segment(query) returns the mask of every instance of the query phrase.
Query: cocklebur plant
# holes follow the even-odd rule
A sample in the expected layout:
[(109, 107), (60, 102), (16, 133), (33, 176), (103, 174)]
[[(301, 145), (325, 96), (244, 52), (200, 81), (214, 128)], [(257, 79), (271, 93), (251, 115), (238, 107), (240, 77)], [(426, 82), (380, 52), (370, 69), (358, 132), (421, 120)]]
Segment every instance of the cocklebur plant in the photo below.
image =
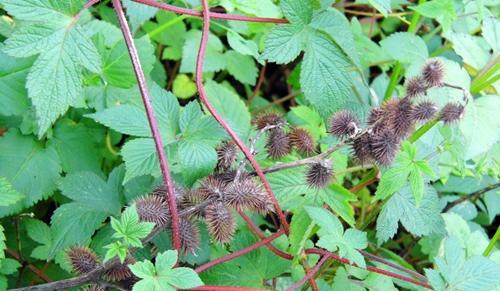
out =
[(80, 286), (85, 290), (121, 290), (184, 289), (223, 290), (239, 288), (337, 290), (360, 288), (383, 290), (422, 288), (434, 289), (489, 290), (499, 286), (495, 228), (498, 180), (497, 153), (498, 129), (497, 42), (495, 36), (498, 25), (493, 4), (433, 0), (380, 5), (381, 1), (253, 1), (249, 6), (237, 1), (186, 1), (120, 0), (17, 1), (0, 0), (0, 218), (0, 290), (11, 288), (61, 290)]

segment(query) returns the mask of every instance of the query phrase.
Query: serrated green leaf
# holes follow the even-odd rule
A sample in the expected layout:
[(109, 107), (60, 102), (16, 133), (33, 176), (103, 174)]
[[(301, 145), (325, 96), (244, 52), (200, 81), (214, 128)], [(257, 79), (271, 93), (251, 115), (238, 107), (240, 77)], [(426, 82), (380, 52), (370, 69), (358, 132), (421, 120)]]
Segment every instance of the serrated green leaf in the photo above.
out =
[(123, 240), (126, 245), (133, 247), (142, 247), (141, 239), (145, 238), (152, 230), (156, 224), (148, 222), (140, 222), (135, 205), (133, 205), (126, 208), (126, 209), (122, 214), (119, 221), (112, 217), (111, 220), (111, 224), (112, 228), (117, 232), (112, 236)]
[(24, 199), (14, 205), (6, 207), (0, 207), (0, 217), (17, 212), (26, 207), (31, 206), (43, 198), (51, 195), (56, 188), (56, 182), (60, 176), (61, 168), (57, 154), (52, 148), (45, 149), (42, 144), (36, 141), (32, 137), (20, 135), (17, 130), (14, 129), (0, 137), (0, 175), (6, 178), (12, 185), (14, 189), (25, 195)]
[(0, 99), (0, 114), (8, 116), (13, 115), (21, 115), (28, 110), (30, 105), (27, 94), (27, 91), (24, 85), (26, 81), (26, 77), (33, 62), (32, 58), (25, 59), (9, 57), (2, 50), (4, 45), (0, 45), (0, 92), (2, 92), (2, 96)]
[(292, 23), (296, 23), (303, 26), (311, 22), (312, 17), (313, 13), (313, 7), (311, 1), (294, 0), (281, 0), (280, 3), (280, 7), (283, 13), (288, 20)]
[[(145, 260), (144, 261), (138, 262), (130, 265), (129, 267), (134, 274), (135, 275), (140, 278), (146, 278), (150, 277), (155, 276), (156, 272), (155, 266), (149, 261)], [(157, 255), (160, 256), (161, 254)]]
[(260, 58), (259, 57), (259, 53), (257, 45), (254, 41), (245, 39), (239, 34), (234, 31), (228, 31), (227, 34), (227, 38), (229, 46), (233, 49), (241, 54), (246, 55), (252, 56), (256, 59)]
[(103, 247), (107, 249), (104, 260), (104, 263), (108, 261), (116, 256), (117, 256), (122, 264), (125, 260), (127, 256), (128, 252), (128, 247), (120, 241), (116, 241), (112, 243), (105, 246)]
[(301, 86), (306, 98), (323, 117), (327, 117), (345, 104), (351, 96), (351, 88), (352, 84), (350, 75), (348, 73), (350, 64), (348, 59), (337, 45), (333, 43), (325, 33), (317, 31), (311, 31), (309, 35), (300, 74), (300, 80)]
[(6, 245), (5, 242), (6, 238), (4, 233), (4, 229), (2, 225), (0, 223), (0, 260), (3, 260), (5, 257), (4, 250), (6, 249)]
[(13, 188), (13, 187), (8, 180), (4, 177), (0, 177), (0, 206), (9, 206), (18, 202), (24, 198), (26, 197)]
[(179, 143), (178, 153), (180, 164), (182, 168), (182, 175), (188, 184), (192, 183), (197, 180), (197, 179), (207, 175), (213, 171), (217, 163), (217, 154), (215, 148), (201, 141), (197, 142), (197, 141), (184, 140)]
[(418, 167), (413, 166), (408, 177), (410, 184), (410, 188), (414, 198), (415, 198), (416, 205), (417, 207), (419, 206), (424, 194), (424, 186), (425, 184), (424, 179), (421, 172)]
[(126, 174), (124, 179), (124, 183), (135, 177), (143, 175), (147, 175), (160, 172), (158, 159), (157, 158), (156, 148), (153, 140), (149, 138), (138, 138), (127, 142), (122, 148), (121, 154), (124, 160), (126, 169)]
[(82, 8), (84, 2), (81, 0), (70, 0), (62, 2), (55, 0), (28, 0), (21, 2), (14, 0), (2, 0), (0, 3), (4, 5), (6, 10), (12, 15), (19, 19), (33, 21), (44, 22), (48, 20), (54, 20), (62, 18), (69, 18), (80, 9)]
[(0, 274), (9, 275), (13, 274), (22, 266), (19, 262), (15, 260), (10, 258), (6, 258), (1, 261), (0, 268)]
[(391, 11), (391, 0), (368, 0), (368, 2), (386, 17)]
[(340, 221), (332, 213), (327, 210), (323, 208), (319, 207), (306, 206), (305, 209), (308, 214), (315, 223), (319, 225), (324, 232), (338, 237), (342, 235), (343, 231), (343, 227)]
[(294, 256), (299, 255), (301, 251), (304, 247), (307, 240), (312, 233), (312, 222), (306, 211), (302, 208), (301, 208), (295, 212), (292, 218), (290, 225), (290, 232), (289, 236), (290, 244), (289, 252)]
[(195, 82), (194, 82), (185, 74), (180, 74), (178, 75), (177, 75), (173, 83), (173, 89), (172, 87), (173, 92), (178, 98), (185, 99), (189, 98), (193, 96), (197, 93), (197, 88)]
[(90, 172), (77, 172), (79, 173), (68, 174), (63, 180), (60, 188), (63, 195), (89, 208), (109, 215), (119, 213), (121, 206), (117, 189), (112, 187), (94, 173)]
[(279, 25), (273, 28), (267, 36), (265, 43), (265, 48), (261, 58), (265, 60), (279, 64), (285, 64), (294, 60), (305, 47), (307, 33), (303, 26), (296, 24), (297, 25), (292, 24), (288, 25)]
[(108, 216), (106, 213), (95, 210), (78, 202), (71, 202), (59, 206), (54, 212), (51, 218), (51, 230), (53, 241), (49, 252), (48, 259), (53, 258), (60, 251), (69, 246), (78, 244), (83, 245), (87, 244), (95, 231)]
[(27, 219), (22, 221), (26, 228), (28, 236), (35, 241), (41, 244), (43, 244), (33, 249), (31, 253), (31, 257), (42, 260), (47, 260), (49, 252), (51, 247), (52, 241), (51, 231), (49, 226), (48, 226), (43, 222), (39, 220), (33, 219)]
[(226, 59), (227, 64), (226, 68), (230, 74), (234, 76), (237, 80), (244, 84), (255, 85), (258, 73), (257, 67), (252, 57), (244, 55), (232, 50), (225, 52), (224, 56)]
[(417, 207), (409, 186), (404, 188), (392, 196), (384, 206), (377, 220), (376, 234), (379, 244), (393, 237), (398, 228), (398, 222), (401, 221), (402, 225), (411, 233), (416, 236), (428, 235), (432, 233), (442, 233), (444, 229), (444, 222), (440, 214), (440, 207), (436, 191), (431, 187), (426, 186), (421, 204)]
[(173, 286), (179, 289), (188, 289), (204, 285), (199, 276), (193, 269), (183, 267), (179, 267), (171, 270), (166, 277), (168, 282)]
[(319, 197), (337, 214), (345, 220), (348, 224), (352, 226), (355, 222), (354, 215), (354, 210), (349, 202), (356, 200), (355, 196), (346, 189), (339, 185), (335, 184), (330, 187), (324, 188), (318, 191)]

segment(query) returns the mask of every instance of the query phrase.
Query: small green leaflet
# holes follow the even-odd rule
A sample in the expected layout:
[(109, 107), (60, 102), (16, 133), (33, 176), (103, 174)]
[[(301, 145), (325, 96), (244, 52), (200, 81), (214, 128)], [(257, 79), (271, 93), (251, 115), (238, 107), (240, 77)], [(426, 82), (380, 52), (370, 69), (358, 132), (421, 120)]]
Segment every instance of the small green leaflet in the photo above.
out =
[(119, 221), (115, 217), (111, 217), (111, 225), (115, 232), (114, 237), (122, 240), (127, 246), (136, 247), (142, 247), (141, 239), (145, 238), (152, 230), (156, 224), (148, 222), (140, 222), (136, 207), (137, 206), (133, 205), (126, 208), (126, 209), (122, 214)]
[(49, 226), (48, 226), (43, 222), (39, 220), (30, 218), (30, 219), (23, 220), (24, 225), (26, 229), (28, 236), (33, 240), (41, 244), (32, 250), (31, 257), (41, 260), (47, 260), (49, 252), (51, 247), (52, 241), (51, 231)]
[(116, 241), (112, 243), (105, 246), (103, 247), (107, 249), (108, 249), (105, 255), (104, 261), (106, 262), (116, 256), (119, 258), (122, 264), (125, 260), (127, 256), (128, 252), (128, 248), (126, 244), (125, 244), (121, 241)]
[(311, 220), (304, 208), (300, 208), (296, 211), (295, 211), (290, 224), (290, 235), (289, 233), (290, 246), (289, 250), (292, 255), (296, 258), (300, 254), (313, 230), (314, 223)]
[(15, 190), (8, 180), (4, 177), (0, 176), (0, 206), (9, 206), (9, 205), (17, 203), (19, 201), (24, 198), (24, 195)]
[(400, 151), (396, 157), (395, 161), (392, 166), (388, 170), (384, 172), (376, 192), (376, 198), (383, 200), (391, 196), (392, 194), (401, 189), (409, 182), (413, 195), (418, 206), (423, 199), (425, 182), (423, 174), (433, 177), (436, 176), (426, 160), (417, 160), (416, 146), (409, 143), (410, 142), (404, 142)]
[(320, 239), (316, 244), (332, 252), (338, 251), (339, 255), (352, 261), (362, 268), (366, 268), (365, 260), (358, 250), (365, 249), (368, 245), (366, 233), (360, 231), (352, 228), (348, 229), (344, 232), (343, 227), (339, 219), (326, 209), (319, 207), (314, 207), (306, 206), (305, 209), (313, 221), (321, 227), (318, 233)]
[(23, 59), (10, 57), (3, 52), (4, 44), (0, 44), (0, 92), (2, 92), (2, 98), (0, 98), (0, 114), (5, 116), (18, 115), (22, 115), (28, 110), (30, 105), (26, 88), (25, 87), (26, 78), (33, 63), (33, 58), (29, 58)]
[(384, 242), (393, 237), (397, 231), (399, 222), (411, 233), (416, 236), (428, 235), (434, 233), (439, 234), (444, 232), (444, 222), (440, 214), (441, 209), (439, 203), (436, 191), (430, 186), (424, 187), (424, 193), (423, 198), (419, 206), (416, 205), (415, 200), (412, 194), (409, 186), (402, 189), (392, 196), (383, 207), (381, 212), (377, 220), (376, 235), (379, 244)]
[(368, 0), (368, 2), (386, 17), (391, 11), (391, 0)]
[(204, 285), (196, 272), (192, 269), (183, 267), (175, 268), (174, 267), (177, 261), (177, 251), (169, 250), (157, 255), (156, 260), (154, 265), (149, 261), (146, 260), (129, 266), (130, 270), (138, 277), (142, 279), (133, 286), (133, 291), (173, 291), (177, 289), (188, 289)]
[(310, 23), (313, 15), (313, 8), (312, 1), (294, 0), (281, 0), (280, 3), (280, 7), (283, 12), (284, 16), (292, 23), (296, 23), (303, 26)]
[(132, 30), (136, 31), (143, 23), (151, 18), (155, 15), (158, 10), (157, 8), (141, 4), (143, 3), (136, 3), (130, 0), (124, 0), (123, 5), (126, 9), (126, 11)]
[(437, 290), (492, 290), (498, 287), (500, 283), (500, 264), (482, 256), (476, 256), (466, 259), (465, 251), (456, 237), (452, 236), (446, 238), (444, 242), (444, 256), (436, 258), (435, 263), (438, 269), (425, 269), (426, 274), (429, 279), (430, 284)]
[(380, 42), (381, 47), (392, 59), (400, 62), (407, 65), (417, 62), (423, 63), (428, 57), (428, 52), (427, 47), (423, 39), (410, 32), (398, 32), (392, 34), (388, 37), (384, 39)]
[(21, 6), (18, 0), (2, 0), (1, 2), (7, 11), (17, 19), (35, 22), (31, 25), (18, 27), (5, 43), (4, 52), (15, 57), (26, 57), (39, 55), (29, 72), (26, 84), (29, 96), (35, 108), (38, 127), (38, 136), (41, 137), (60, 115), (64, 114), (69, 107), (80, 103), (83, 93), (82, 81), (84, 68), (98, 74), (101, 70), (101, 60), (96, 47), (84, 32), (84, 28), (78, 24), (74, 23), (74, 15), (82, 5), (82, 1), (69, 1), (63, 5), (55, 1), (39, 1), (35, 0), (23, 1)]

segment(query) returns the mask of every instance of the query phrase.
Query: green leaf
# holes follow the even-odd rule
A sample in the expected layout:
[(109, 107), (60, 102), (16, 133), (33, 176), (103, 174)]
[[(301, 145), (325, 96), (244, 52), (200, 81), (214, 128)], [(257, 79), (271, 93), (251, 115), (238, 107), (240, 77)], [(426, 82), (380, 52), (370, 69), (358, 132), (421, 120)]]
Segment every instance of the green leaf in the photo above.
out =
[(116, 256), (119, 258), (121, 263), (123, 264), (127, 256), (128, 252), (128, 247), (120, 241), (116, 241), (112, 243), (105, 246), (106, 249), (108, 249), (105, 255), (104, 262), (108, 261)]
[(31, 21), (36, 21), (43, 22), (49, 20), (53, 20), (61, 18), (71, 18), (83, 5), (83, 0), (70, 0), (62, 2), (51, 0), (52, 1), (40, 0), (28, 0), (21, 2), (14, 0), (1, 0), (0, 2), (9, 13), (19, 19)]
[(63, 195), (84, 206), (94, 210), (100, 212), (110, 215), (119, 213), (121, 206), (117, 189), (103, 180), (95, 174), (91, 172), (77, 172), (79, 173), (68, 174), (63, 180), (60, 189)]
[(242, 140), (246, 140), (250, 131), (251, 126), (250, 123), (250, 114), (245, 104), (237, 94), (225, 87), (215, 82), (210, 81), (205, 84), (205, 86), (208, 98), (212, 105), (223, 118), (238, 135)]
[(235, 51), (231, 50), (225, 53), (225, 57), (227, 62), (226, 68), (230, 74), (234, 76), (237, 80), (244, 84), (255, 85), (258, 73), (257, 67), (252, 57), (243, 55)]
[(487, 18), (483, 20), (483, 22), (482, 33), (484, 38), (488, 43), (493, 50), (493, 51), (498, 52), (500, 49), (500, 21), (497, 19), (493, 17), (487, 17)]
[(31, 257), (42, 260), (47, 260), (49, 251), (52, 243), (52, 239), (50, 227), (43, 222), (39, 220), (33, 219), (22, 220), (26, 228), (27, 233), (30, 238), (39, 243), (43, 245), (35, 247), (31, 253)]
[(329, 187), (325, 188), (318, 191), (319, 196), (332, 210), (346, 221), (349, 225), (353, 226), (355, 222), (354, 215), (354, 210), (349, 201), (355, 201), (356, 197), (350, 192), (348, 190), (337, 184), (334, 184)]
[(344, 232), (343, 226), (335, 216), (324, 208), (306, 206), (305, 209), (314, 222), (316, 222), (320, 227), (319, 233), (320, 239), (317, 243), (317, 245), (333, 252), (338, 251), (340, 256), (347, 258), (363, 268), (365, 267), (365, 262), (362, 255), (355, 249), (362, 249), (366, 248), (368, 244), (366, 235), (367, 234), (355, 229), (348, 229)]
[(0, 206), (8, 206), (16, 203), (23, 199), (25, 196), (14, 189), (13, 187), (8, 180), (4, 177), (0, 177)]
[(411, 171), (408, 177), (410, 184), (410, 188), (414, 198), (415, 198), (417, 208), (419, 206), (424, 194), (424, 190), (425, 184), (424, 179), (421, 172), (418, 167), (414, 166), (415, 167), (412, 167)]
[(26, 57), (39, 54), (27, 77), (26, 87), (30, 98), (35, 108), (38, 127), (38, 135), (41, 137), (58, 117), (67, 111), (69, 106), (75, 106), (81, 104), (83, 95), (82, 80), (84, 68), (96, 73), (100, 73), (101, 60), (96, 47), (90, 40), (81, 26), (72, 22), (72, 17), (60, 12), (74, 12), (69, 6), (58, 4), (52, 0), (48, 2), (31, 0), (27, 5), (21, 8), (10, 1), (5, 1), (7, 7), (11, 8), (14, 16), (23, 18), (30, 14), (27, 9), (39, 9), (54, 16), (43, 20), (33, 16), (30, 21), (37, 19), (41, 22), (19, 27), (5, 43), (4, 52), (14, 57)]
[(231, 48), (243, 55), (247, 55), (252, 56), (257, 59), (259, 58), (259, 53), (257, 45), (254, 41), (245, 39), (239, 34), (234, 31), (228, 31), (226, 36), (227, 36), (228, 43)]
[(447, 237), (444, 243), (444, 256), (436, 258), (436, 265), (439, 272), (429, 269), (425, 269), (426, 273), (433, 287), (437, 289), (446, 284), (446, 290), (492, 290), (500, 284), (500, 278), (498, 275), (500, 272), (500, 265), (482, 256), (474, 256), (470, 259), (466, 260), (464, 255), (465, 251), (455, 237)]
[(117, 232), (112, 236), (123, 240), (126, 244), (126, 245), (134, 247), (142, 247), (141, 239), (145, 238), (152, 230), (156, 224), (148, 222), (139, 222), (139, 217), (135, 205), (131, 206), (127, 207), (125, 211), (121, 215), (120, 221), (112, 217), (111, 220), (111, 224), (112, 228)]
[(265, 42), (265, 48), (261, 58), (265, 60), (279, 64), (285, 64), (294, 60), (306, 46), (306, 39), (307, 33), (302, 25), (294, 24), (288, 25), (279, 25), (273, 28), (267, 36)]
[(108, 214), (94, 209), (78, 202), (71, 202), (59, 206), (54, 212), (51, 218), (51, 231), (53, 240), (48, 257), (49, 259), (53, 258), (60, 251), (69, 246), (78, 244), (83, 245), (87, 244), (95, 231), (102, 223), (107, 218)]
[(294, 256), (299, 255), (304, 247), (307, 240), (312, 233), (312, 227), (314, 224), (311, 220), (304, 208), (301, 208), (295, 212), (292, 218), (290, 225), (290, 236), (289, 234), (290, 245), (289, 252)]
[(156, 267), (160, 272), (161, 273), (173, 268), (177, 262), (178, 258), (177, 252), (173, 250), (168, 250), (156, 256), (156, 262), (155, 260)]
[(52, 137), (49, 142), (49, 147), (54, 147), (60, 158), (63, 170), (67, 173), (71, 173), (81, 171), (92, 171), (99, 174), (101, 170), (102, 156), (100, 147), (102, 139), (104, 139), (103, 133), (99, 131), (86, 126), (82, 123), (76, 123), (68, 119), (64, 119), (56, 123)]
[(310, 188), (304, 178), (304, 169), (299, 167), (294, 169), (289, 169), (268, 174), (267, 176), (274, 192), (281, 206), (286, 209), (298, 209), (304, 204), (303, 200), (304, 200), (303, 194), (311, 192)]
[(427, 59), (428, 55), (427, 47), (424, 41), (418, 36), (412, 33), (408, 32), (398, 32), (392, 34), (388, 37), (384, 39), (380, 42), (381, 47), (392, 59), (408, 65), (415, 62), (419, 62), (423, 63)]
[(155, 15), (158, 10), (157, 8), (142, 4), (143, 3), (136, 3), (130, 0), (124, 0), (123, 5), (126, 9), (127, 14), (131, 26), (133, 31), (135, 31), (146, 21), (155, 16)]
[[(208, 44), (207, 44), (205, 60), (203, 67), (203, 72), (216, 72), (226, 68), (226, 60), (222, 52), (224, 47), (218, 37), (210, 33), (208, 39)], [(186, 35), (186, 40), (183, 49), (180, 71), (182, 73), (194, 73), (195, 71), (196, 60), (200, 44), (201, 31), (197, 30), (191, 30)]]
[(391, 11), (391, 0), (368, 0), (368, 2), (386, 17)]
[(448, 34), (448, 38), (453, 44), (453, 48), (456, 53), (462, 58), (463, 62), (469, 65), (475, 69), (479, 70), (485, 66), (488, 62), (490, 58), (489, 48), (484, 44), (484, 39), (480, 38), (464, 33), (455, 33), (451, 32)]
[(303, 26), (311, 22), (312, 17), (313, 13), (312, 1), (292, 0), (283, 0), (279, 2), (282, 11), (285, 16), (291, 23), (298, 24)]
[(433, 1), (428, 1), (421, 4), (415, 7), (409, 7), (418, 12), (424, 16), (430, 18), (436, 19), (442, 26), (444, 32), (448, 31), (451, 27), (451, 25), (457, 16), (455, 12), (454, 3), (453, 5), (453, 0), (431, 0)]
[(179, 289), (188, 289), (204, 285), (199, 276), (193, 269), (183, 267), (179, 267), (171, 270), (168, 274), (167, 281), (173, 286)]
[[(327, 33), (337, 45), (341, 48), (343, 52), (357, 68), (361, 71), (361, 66), (356, 46), (349, 22), (344, 14), (335, 9), (328, 9), (315, 14), (311, 24), (311, 26)], [(337, 33), (340, 31), (344, 33)]]
[(300, 74), (300, 82), (306, 97), (323, 117), (327, 117), (338, 109), (342, 107), (351, 96), (351, 78), (348, 73), (349, 69), (349, 61), (338, 46), (332, 42), (326, 34), (318, 31), (312, 31), (309, 35)]
[(464, 159), (470, 159), (490, 150), (490, 149), (497, 141), (500, 136), (500, 122), (498, 118), (495, 118), (496, 114), (496, 110), (495, 109), (500, 107), (500, 101), (498, 96), (491, 95), (487, 95), (474, 100), (470, 100), (465, 110), (464, 116), (459, 125), (460, 130), (465, 138), (466, 144), (466, 151)]
[(20, 135), (16, 129), (10, 130), (0, 138), (0, 176), (5, 177), (18, 192), (24, 194), (26, 198), (13, 205), (6, 207), (0, 206), (0, 217), (17, 212), (26, 207), (30, 207), (42, 198), (50, 196), (56, 188), (56, 182), (60, 176), (61, 168), (57, 154), (52, 148), (45, 149), (40, 142), (36, 142), (32, 137)]
[(0, 274), (9, 275), (13, 274), (22, 266), (19, 262), (15, 260), (10, 258), (6, 258), (1, 261), (0, 268)]
[[(156, 275), (156, 271), (155, 266), (149, 261), (145, 260), (140, 262), (139, 262), (129, 265), (130, 270), (138, 277), (143, 279), (147, 278), (151, 276), (152, 277)], [(161, 254), (157, 255), (161, 257)]]
[(393, 195), (383, 207), (382, 211), (377, 220), (376, 234), (379, 244), (383, 243), (394, 236), (398, 228), (398, 222), (400, 221), (407, 231), (416, 236), (428, 235), (434, 233), (439, 234), (443, 232), (444, 224), (442, 217), (440, 215), (440, 207), (436, 191), (431, 187), (425, 187), (423, 198), (418, 208), (416, 205), (413, 196), (409, 187), (404, 187), (402, 190)]
[(153, 174), (154, 175), (159, 175), (160, 171), (155, 144), (151, 138), (138, 138), (127, 142), (122, 148), (121, 154), (125, 163), (126, 171), (125, 177), (123, 182), (125, 183), (134, 177)]
[(24, 85), (25, 84), (28, 73), (33, 62), (32, 58), (27, 59), (15, 58), (7, 56), (2, 50), (4, 45), (0, 45), (0, 92), (2, 92), (2, 98), (0, 98), (0, 114), (8, 116), (13, 115), (21, 115), (28, 110), (30, 105), (27, 94), (27, 91)]
[(201, 141), (182, 140), (179, 144), (178, 152), (179, 162), (182, 168), (182, 174), (187, 183), (190, 184), (198, 179), (207, 175), (213, 171), (217, 163), (217, 154), (215, 148)]
[[(121, 40), (114, 45), (110, 50), (104, 52), (102, 70), (104, 78), (110, 85), (122, 88), (129, 88), (137, 83), (136, 78), (125, 42)], [(154, 48), (150, 40), (146, 35), (142, 37), (134, 40), (139, 56), (141, 65), (146, 76), (152, 71), (155, 61)]]

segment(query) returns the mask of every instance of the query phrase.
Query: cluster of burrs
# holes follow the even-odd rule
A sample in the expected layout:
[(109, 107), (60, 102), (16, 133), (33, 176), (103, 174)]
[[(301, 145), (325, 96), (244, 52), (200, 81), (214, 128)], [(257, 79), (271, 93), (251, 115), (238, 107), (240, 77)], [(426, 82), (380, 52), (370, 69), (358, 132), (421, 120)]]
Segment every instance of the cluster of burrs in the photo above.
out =
[(434, 102), (427, 100), (416, 102), (417, 97), (426, 95), (429, 89), (446, 85), (443, 81), (444, 71), (443, 64), (437, 59), (431, 59), (423, 67), (420, 75), (406, 82), (406, 96), (390, 100), (377, 107), (372, 108), (368, 117), (366, 130), (361, 130), (359, 121), (354, 113), (348, 110), (339, 111), (330, 119), (330, 132), (339, 138), (344, 140), (351, 145), (353, 154), (358, 159), (363, 162), (372, 161), (383, 166), (390, 165), (398, 152), (401, 142), (413, 132), (416, 124), (438, 118), (446, 124), (450, 124), (460, 119), (463, 115), (465, 106), (458, 103), (447, 103), (438, 113), (438, 107)]
[[(93, 250), (87, 247), (79, 246), (73, 246), (66, 251), (67, 257), (74, 272), (79, 275), (84, 275), (98, 268), (101, 264), (100, 260)], [(105, 271), (102, 277), (106, 281), (115, 283), (126, 288), (131, 288), (138, 280), (127, 266), (130, 264), (135, 264), (135, 259), (131, 256), (127, 256), (124, 262)], [(82, 289), (84, 290), (89, 291), (104, 291), (106, 288), (96, 284), (92, 284)]]

